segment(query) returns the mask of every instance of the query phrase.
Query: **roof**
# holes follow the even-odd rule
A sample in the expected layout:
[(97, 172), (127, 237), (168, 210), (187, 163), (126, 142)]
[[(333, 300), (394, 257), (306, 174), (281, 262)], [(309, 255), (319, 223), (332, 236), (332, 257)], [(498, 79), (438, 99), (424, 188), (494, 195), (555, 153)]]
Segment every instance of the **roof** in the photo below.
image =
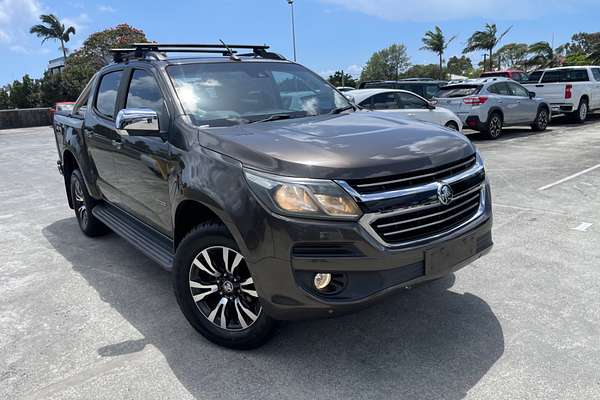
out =
[(555, 70), (576, 69), (593, 68), (600, 68), (600, 66), (596, 65), (579, 65), (575, 66), (568, 66), (558, 67), (548, 68), (544, 69), (544, 71)]
[[(379, 89), (376, 88), (372, 89), (359, 89), (348, 91), (343, 94), (353, 96), (355, 102), (359, 103), (372, 96), (383, 93), (388, 93), (392, 92), (396, 93), (400, 92), (401, 93), (408, 93), (417, 97), (422, 98), (421, 96), (412, 92), (406, 90), (392, 89)], [(422, 100), (427, 101), (426, 98)]]
[(467, 85), (471, 84), (472, 85), (481, 85), (494, 82), (513, 81), (512, 79), (504, 77), (485, 77), (481, 78), (477, 78), (450, 82), (445, 86), (463, 85), (467, 84)]

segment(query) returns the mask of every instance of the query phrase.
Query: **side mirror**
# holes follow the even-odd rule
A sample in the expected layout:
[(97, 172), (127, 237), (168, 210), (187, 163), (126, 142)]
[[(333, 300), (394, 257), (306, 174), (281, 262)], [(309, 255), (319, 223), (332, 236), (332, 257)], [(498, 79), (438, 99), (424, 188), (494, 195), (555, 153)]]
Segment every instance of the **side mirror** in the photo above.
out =
[(116, 129), (128, 131), (136, 131), (140, 135), (146, 135), (158, 134), (160, 131), (158, 118), (158, 114), (154, 110), (139, 108), (133, 108), (129, 109), (123, 109), (118, 112), (116, 119)]
[(431, 110), (437, 109), (436, 108), (437, 101), (428, 101), (427, 104), (427, 108)]
[(531, 91), (529, 93), (529, 98), (532, 99), (536, 97), (536, 93)]

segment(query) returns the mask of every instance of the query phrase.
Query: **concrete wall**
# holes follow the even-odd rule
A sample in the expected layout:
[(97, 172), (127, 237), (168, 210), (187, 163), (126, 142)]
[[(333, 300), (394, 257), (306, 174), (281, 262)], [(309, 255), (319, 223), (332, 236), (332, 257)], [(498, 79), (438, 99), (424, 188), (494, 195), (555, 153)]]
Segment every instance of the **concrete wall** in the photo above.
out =
[(48, 108), (34, 108), (30, 109), (22, 109), (0, 110), (0, 129), (19, 128), (39, 126), (51, 125), (51, 120), (49, 115)]

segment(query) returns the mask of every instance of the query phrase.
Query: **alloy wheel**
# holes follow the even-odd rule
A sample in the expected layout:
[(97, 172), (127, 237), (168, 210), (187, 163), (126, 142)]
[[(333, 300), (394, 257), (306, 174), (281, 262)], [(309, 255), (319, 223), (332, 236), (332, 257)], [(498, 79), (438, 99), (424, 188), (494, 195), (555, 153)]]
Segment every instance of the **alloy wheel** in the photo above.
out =
[(583, 102), (582, 102), (579, 108), (579, 117), (581, 121), (585, 121), (587, 117), (588, 109), (587, 103)]
[(490, 136), (494, 137), (495, 138), (499, 136), (500, 136), (502, 128), (502, 123), (499, 117), (495, 116), (493, 116), (490, 122), (489, 126), (489, 130)]
[(237, 331), (247, 329), (256, 322), (262, 310), (253, 281), (244, 258), (239, 252), (230, 248), (221, 246), (214, 246), (203, 250), (194, 258), (189, 273), (189, 286), (194, 303), (203, 316), (216, 326), (229, 331)]
[(85, 199), (81, 185), (78, 179), (74, 179), (74, 207), (79, 218), (83, 226), (87, 226), (88, 220), (88, 211), (85, 203)]

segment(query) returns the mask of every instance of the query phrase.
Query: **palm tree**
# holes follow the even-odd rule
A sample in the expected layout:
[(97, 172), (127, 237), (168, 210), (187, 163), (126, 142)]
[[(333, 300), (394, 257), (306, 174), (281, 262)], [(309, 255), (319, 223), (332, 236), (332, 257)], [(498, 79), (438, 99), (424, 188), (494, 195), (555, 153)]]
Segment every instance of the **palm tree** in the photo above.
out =
[(487, 23), (484, 31), (476, 31), (468, 40), (465, 48), (463, 51), (464, 54), (473, 52), (479, 50), (485, 50), (489, 52), (489, 66), (491, 71), (493, 68), (493, 50), (504, 37), (512, 28), (512, 26), (498, 36), (496, 24), (491, 24)]
[(428, 50), (435, 53), (439, 55), (440, 79), (444, 79), (443, 64), (443, 55), (448, 46), (456, 38), (456, 34), (446, 41), (443, 33), (439, 26), (435, 26), (434, 31), (427, 31), (422, 39), (424, 45), (420, 50)]
[(66, 28), (64, 24), (62, 24), (56, 16), (52, 14), (40, 15), (41, 24), (35, 25), (30, 29), (30, 33), (34, 34), (38, 37), (43, 38), (42, 44), (47, 40), (51, 39), (60, 41), (62, 51), (65, 59), (67, 55), (67, 50), (64, 45), (70, 40), (70, 35), (76, 33), (73, 26)]
[(533, 56), (527, 61), (530, 66), (537, 66), (540, 68), (553, 67), (559, 64), (559, 53), (561, 52), (561, 48), (557, 48), (557, 51), (553, 50), (551, 45), (545, 41), (541, 41), (530, 45), (527, 52)]

